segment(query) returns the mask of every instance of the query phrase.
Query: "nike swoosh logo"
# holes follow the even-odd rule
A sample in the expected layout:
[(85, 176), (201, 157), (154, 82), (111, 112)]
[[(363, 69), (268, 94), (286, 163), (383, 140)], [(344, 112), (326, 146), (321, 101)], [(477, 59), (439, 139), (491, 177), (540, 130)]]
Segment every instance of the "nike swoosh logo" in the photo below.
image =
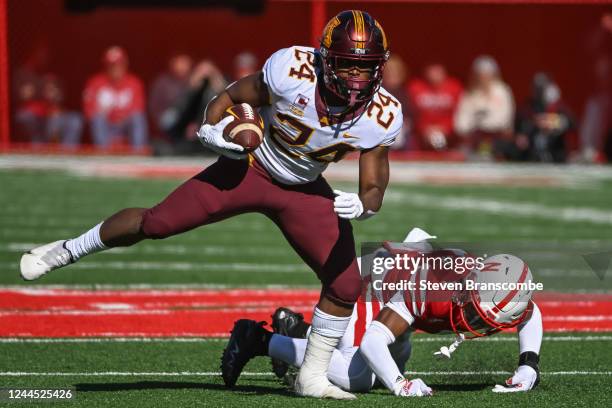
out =
[(344, 139), (359, 139), (359, 137), (357, 136), (353, 136), (347, 133), (346, 132), (343, 136)]

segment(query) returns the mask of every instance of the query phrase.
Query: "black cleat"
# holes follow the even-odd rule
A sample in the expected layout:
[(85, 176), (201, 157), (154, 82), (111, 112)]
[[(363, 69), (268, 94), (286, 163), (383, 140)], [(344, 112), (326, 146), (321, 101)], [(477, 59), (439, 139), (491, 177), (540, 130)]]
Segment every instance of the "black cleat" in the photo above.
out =
[[(272, 328), (274, 333), (293, 338), (306, 338), (306, 335), (309, 325), (304, 322), (303, 314), (294, 312), (289, 309), (281, 307), (277, 309), (272, 316)], [(271, 359), (273, 371), (278, 378), (283, 378), (288, 371), (289, 365), (281, 360)]]
[(230, 338), (221, 358), (221, 371), (223, 380), (226, 386), (231, 388), (235, 385), (244, 367), (248, 361), (257, 356), (263, 356), (267, 355), (268, 344), (271, 337), (272, 333), (262, 327), (267, 323), (251, 320), (242, 319), (236, 321), (232, 330)]

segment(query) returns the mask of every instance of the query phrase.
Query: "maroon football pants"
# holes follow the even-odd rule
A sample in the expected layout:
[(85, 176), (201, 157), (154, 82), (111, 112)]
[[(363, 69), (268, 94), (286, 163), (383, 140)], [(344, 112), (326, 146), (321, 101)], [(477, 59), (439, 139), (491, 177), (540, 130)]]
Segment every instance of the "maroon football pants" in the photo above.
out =
[(254, 160), (232, 160), (223, 157), (191, 179), (181, 185), (160, 203), (145, 212), (141, 231), (149, 238), (161, 239), (243, 213), (256, 212), (264, 214), (277, 224), (288, 241), (301, 257), (315, 272), (323, 285), (323, 294), (343, 304), (354, 304), (360, 293), (360, 275), (356, 260), (355, 245), (350, 222), (338, 217), (333, 210), (334, 193), (328, 183), (321, 177), (310, 183), (299, 185), (285, 185), (277, 182)]

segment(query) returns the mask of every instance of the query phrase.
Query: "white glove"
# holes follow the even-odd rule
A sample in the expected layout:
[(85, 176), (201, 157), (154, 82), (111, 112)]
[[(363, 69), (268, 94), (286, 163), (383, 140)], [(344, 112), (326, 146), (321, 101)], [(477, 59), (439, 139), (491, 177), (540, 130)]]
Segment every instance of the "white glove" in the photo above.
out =
[(491, 390), (497, 393), (520, 392), (525, 392), (531, 390), (536, 384), (538, 376), (536, 370), (529, 366), (525, 365), (520, 365), (514, 373), (514, 375), (506, 380), (506, 386), (496, 384), (494, 389)]
[(396, 396), (407, 397), (414, 397), (431, 396), (433, 393), (432, 389), (425, 384), (421, 379), (415, 379), (411, 380), (403, 379), (394, 384), (394, 392)]
[(197, 135), (203, 145), (219, 154), (232, 159), (244, 159), (247, 155), (243, 152), (244, 148), (238, 144), (226, 141), (223, 136), (223, 129), (236, 118), (231, 115), (219, 121), (216, 125), (204, 124), (197, 133)]
[(333, 191), (336, 195), (334, 202), (334, 210), (340, 218), (349, 219), (354, 219), (360, 217), (363, 213), (363, 205), (358, 195), (354, 193), (346, 193), (339, 190), (335, 190)]

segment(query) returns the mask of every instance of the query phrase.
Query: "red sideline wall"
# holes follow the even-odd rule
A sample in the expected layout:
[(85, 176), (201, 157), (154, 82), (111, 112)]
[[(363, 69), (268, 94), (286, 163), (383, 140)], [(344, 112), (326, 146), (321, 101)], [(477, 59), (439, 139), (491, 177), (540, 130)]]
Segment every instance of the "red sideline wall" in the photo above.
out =
[[(87, 77), (99, 69), (101, 51), (111, 44), (120, 44), (128, 50), (134, 71), (150, 84), (157, 73), (164, 69), (168, 56), (178, 51), (187, 52), (198, 58), (211, 58), (223, 69), (229, 72), (233, 55), (244, 50), (252, 50), (262, 61), (275, 49), (294, 44), (308, 44), (310, 40), (310, 5), (306, 2), (269, 2), (264, 13), (256, 16), (242, 16), (225, 9), (128, 9), (108, 8), (85, 14), (69, 14), (63, 8), (63, 0), (12, 0), (8, 2), (10, 71), (13, 71), (37, 50), (48, 49), (47, 70), (56, 73), (64, 82), (69, 106), (79, 109), (81, 92)], [(512, 87), (519, 102), (525, 99), (529, 93), (531, 77), (536, 70), (547, 70), (557, 79), (567, 100), (577, 113), (581, 113), (583, 102), (591, 89), (592, 57), (588, 50), (588, 44), (603, 12), (612, 10), (611, 5), (489, 4), (436, 4), (381, 2), (361, 2), (358, 7), (369, 11), (382, 22), (391, 40), (391, 49), (406, 60), (412, 74), (418, 74), (427, 61), (442, 61), (454, 75), (465, 81), (472, 59), (480, 53), (489, 53), (498, 59), (504, 76)], [(326, 4), (328, 16), (350, 6), (352, 2), (334, 2)]]

